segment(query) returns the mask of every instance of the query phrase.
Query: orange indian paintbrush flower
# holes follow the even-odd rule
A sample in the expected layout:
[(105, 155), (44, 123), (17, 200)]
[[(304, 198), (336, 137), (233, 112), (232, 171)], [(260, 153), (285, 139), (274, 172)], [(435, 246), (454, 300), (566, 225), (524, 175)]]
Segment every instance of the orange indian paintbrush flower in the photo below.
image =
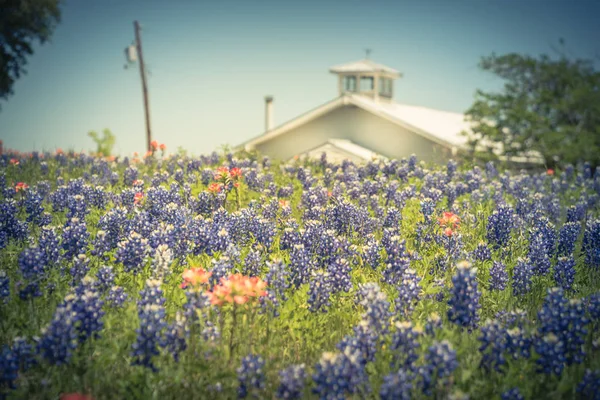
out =
[(29, 187), (28, 184), (27, 184), (23, 182), (18, 182), (15, 186), (15, 191), (17, 192), (26, 190)]
[(181, 285), (182, 288), (186, 288), (189, 285), (196, 286), (208, 283), (209, 279), (213, 272), (208, 272), (201, 268), (190, 268), (192, 269), (185, 270), (182, 275), (184, 281)]

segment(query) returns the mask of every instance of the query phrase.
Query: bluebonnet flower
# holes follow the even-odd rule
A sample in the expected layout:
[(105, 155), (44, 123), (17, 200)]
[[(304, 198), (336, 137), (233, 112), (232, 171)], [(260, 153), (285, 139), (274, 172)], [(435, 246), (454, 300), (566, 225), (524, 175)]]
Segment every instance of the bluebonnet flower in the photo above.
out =
[(137, 339), (132, 348), (132, 354), (133, 358), (132, 365), (139, 365), (147, 367), (156, 372), (157, 368), (152, 361), (152, 357), (159, 355), (159, 347), (163, 342), (163, 332), (167, 325), (165, 321), (165, 313), (163, 291), (160, 289), (161, 281), (157, 280), (147, 280), (145, 288), (140, 292), (141, 298), (138, 303), (138, 314), (140, 322), (140, 326), (136, 331), (137, 335)]
[(176, 362), (178, 362), (180, 353), (186, 350), (187, 346), (186, 338), (187, 332), (185, 321), (185, 318), (178, 312), (174, 321), (165, 328), (164, 337), (164, 341), (161, 346), (167, 349), (166, 350), (170, 352)]
[(487, 240), (497, 248), (506, 246), (510, 238), (511, 231), (514, 224), (513, 210), (509, 206), (501, 205), (488, 217), (487, 232)]
[(314, 266), (310, 253), (305, 248), (304, 244), (298, 244), (293, 246), (290, 252), (290, 283), (296, 288), (303, 284), (307, 283)]
[(313, 271), (309, 284), (308, 297), (309, 310), (313, 312), (319, 311), (326, 312), (330, 305), (330, 297), (333, 290), (330, 274), (328, 272), (320, 271)]
[(61, 246), (64, 252), (63, 255), (65, 259), (69, 260), (78, 255), (79, 254), (85, 254), (88, 243), (89, 235), (86, 223), (78, 218), (75, 217), (70, 219), (67, 223), (63, 231), (62, 236)]
[(212, 274), (209, 279), (210, 287), (220, 283), (221, 279), (229, 275), (233, 270), (233, 265), (231, 261), (228, 257), (223, 256), (217, 260), (211, 260), (212, 266), (211, 270)]
[(18, 260), (18, 264), (23, 277), (28, 280), (40, 280), (43, 276), (46, 265), (46, 258), (45, 253), (38, 247), (33, 247), (23, 250), (20, 254)]
[(529, 259), (522, 259), (520, 258), (515, 266), (513, 270), (513, 280), (512, 284), (513, 290), (513, 295), (522, 295), (527, 294), (531, 290), (532, 282), (532, 278), (534, 274), (532, 265)]
[(545, 250), (544, 239), (542, 235), (536, 234), (532, 234), (530, 241), (528, 257), (532, 265), (534, 273), (537, 275), (546, 275), (549, 271), (551, 267), (551, 262), (549, 257)]
[(350, 277), (351, 267), (347, 259), (341, 257), (337, 257), (333, 260), (327, 266), (327, 271), (329, 274), (329, 279), (331, 286), (332, 293), (336, 293), (340, 291), (349, 292), (352, 288), (352, 283)]
[(89, 213), (89, 209), (87, 207), (86, 200), (83, 195), (79, 194), (75, 194), (77, 195), (67, 197), (67, 207), (68, 209), (67, 214), (67, 218), (77, 218), (84, 221), (86, 215)]
[(392, 366), (394, 368), (403, 368), (408, 371), (412, 372), (416, 372), (417, 368), (416, 364), (415, 364), (419, 357), (418, 350), (420, 346), (419, 340), (423, 334), (423, 331), (419, 328), (413, 326), (411, 322), (407, 321), (396, 322), (394, 326), (396, 328), (392, 335), (390, 349), (393, 353)]
[(459, 365), (456, 356), (456, 352), (447, 340), (439, 342), (435, 341), (429, 348), (425, 356), (425, 364), (419, 370), (422, 380), (422, 389), (424, 394), (431, 395), (434, 383), (433, 379), (435, 376), (435, 384), (445, 384), (450, 376)]
[(96, 274), (97, 281), (96, 279), (96, 287), (102, 292), (107, 292), (114, 283), (115, 275), (111, 266), (101, 266)]
[(139, 173), (138, 169), (134, 166), (130, 166), (125, 169), (123, 177), (124, 182), (125, 186), (132, 186), (134, 181), (138, 179)]
[(478, 339), (481, 343), (479, 350), (482, 353), (481, 366), (487, 370), (494, 369), (497, 371), (501, 371), (502, 366), (507, 362), (504, 355), (507, 347), (506, 338), (506, 330), (497, 320), (488, 320), (481, 328), (481, 334)]
[(549, 333), (535, 341), (535, 349), (539, 356), (536, 362), (540, 371), (547, 374), (551, 374), (553, 373), (559, 376), (561, 375), (566, 361), (564, 353), (565, 353), (564, 343), (553, 333)]
[(425, 221), (425, 223), (429, 223), (431, 221), (431, 217), (435, 211), (435, 202), (430, 198), (424, 198), (420, 203), (420, 209), (422, 214), (423, 214)]
[(410, 263), (410, 259), (406, 249), (405, 241), (401, 240), (399, 236), (391, 236), (389, 245), (385, 246), (387, 255), (386, 264), (383, 270), (384, 281), (390, 284), (397, 285), (400, 281), (406, 269), (409, 268)]
[(205, 316), (207, 310), (210, 306), (210, 300), (204, 291), (193, 290), (192, 288), (188, 288), (185, 292), (186, 297), (187, 301), (183, 306), (185, 319), (188, 326), (191, 326), (197, 323), (200, 315)]
[(558, 286), (565, 290), (569, 290), (571, 289), (575, 279), (575, 261), (572, 256), (570, 257), (559, 257), (556, 264), (554, 268), (554, 280)]
[(167, 276), (171, 274), (171, 266), (173, 259), (173, 253), (169, 246), (165, 244), (160, 244), (154, 252), (154, 256), (152, 260), (152, 272), (155, 279), (162, 279)]
[(28, 370), (33, 366), (37, 364), (37, 353), (35, 347), (30, 343), (23, 337), (14, 337), (12, 346), (11, 350), (17, 358), (19, 369), (24, 372)]
[(370, 362), (374, 361), (377, 350), (377, 346), (379, 341), (379, 335), (370, 327), (369, 322), (365, 320), (361, 320), (353, 329), (353, 335), (346, 335), (336, 346), (341, 352), (345, 352), (348, 347), (353, 354), (356, 351), (360, 352), (360, 363), (364, 365)]
[(488, 179), (492, 179), (496, 177), (498, 174), (498, 172), (493, 162), (491, 161), (490, 161), (486, 163), (485, 168), (486, 174)]
[(427, 317), (427, 320), (425, 326), (425, 333), (432, 336), (435, 336), (435, 332), (440, 329), (441, 329), (442, 325), (442, 321), (441, 317), (438, 313), (434, 312)]
[(586, 369), (583, 377), (581, 382), (577, 386), (576, 390), (579, 395), (582, 398), (594, 400), (600, 400), (600, 370), (596, 370)]
[(587, 308), (589, 317), (592, 322), (596, 322), (600, 321), (600, 292), (590, 295), (586, 300)]
[(588, 266), (593, 267), (597, 269), (600, 268), (600, 219), (594, 219), (587, 222), (584, 234), (582, 249), (585, 254), (585, 264)]
[(127, 238), (118, 243), (117, 251), (115, 257), (115, 261), (123, 264), (125, 271), (136, 273), (140, 272), (146, 260), (149, 251), (148, 240), (144, 238), (136, 232), (132, 231)]
[(363, 250), (362, 255), (364, 264), (369, 266), (374, 269), (377, 269), (382, 258), (381, 255), (381, 250), (382, 248), (379, 242), (371, 235), (368, 238), (366, 243), (361, 250)]
[(411, 392), (413, 388), (412, 382), (414, 378), (411, 374), (400, 368), (398, 371), (390, 373), (384, 377), (379, 393), (380, 399), (385, 400), (408, 400), (412, 399)]
[(123, 287), (117, 286), (113, 286), (110, 290), (106, 298), (107, 303), (113, 307), (118, 307), (122, 306), (129, 296), (124, 292)]
[(393, 207), (389, 207), (383, 223), (384, 228), (385, 227), (394, 227), (400, 225), (402, 217), (401, 213), (397, 208)]
[(69, 271), (73, 279), (73, 284), (76, 284), (83, 279), (84, 276), (88, 273), (89, 269), (89, 265), (90, 259), (84, 254), (79, 254), (73, 260), (73, 264)]
[(522, 358), (528, 359), (531, 354), (530, 349), (531, 351), (532, 339), (527, 334), (524, 330), (518, 327), (514, 327), (514, 328), (506, 330), (506, 350), (512, 357), (515, 360)]
[(520, 392), (518, 388), (515, 387), (505, 391), (501, 394), (501, 400), (525, 400), (525, 398)]
[(404, 273), (401, 281), (398, 287), (398, 296), (395, 303), (396, 310), (396, 314), (402, 318), (409, 318), (413, 310), (419, 299), (421, 290), (419, 285), (421, 278), (417, 275), (415, 270), (411, 269), (407, 269)]
[(4, 270), (0, 270), (0, 299), (2, 299), (4, 303), (7, 303), (10, 297), (10, 278), (9, 278)]
[(506, 288), (508, 281), (508, 273), (504, 264), (500, 262), (494, 261), (491, 269), (490, 270), (490, 281), (489, 279), (490, 290), (497, 290), (502, 291)]
[(299, 399), (303, 397), (304, 388), (307, 377), (306, 369), (304, 364), (300, 364), (296, 365), (292, 365), (280, 371), (279, 370), (280, 383), (275, 396), (279, 399)]
[(569, 206), (567, 209), (567, 215), (566, 219), (567, 223), (574, 222), (578, 222), (582, 221), (585, 217), (587, 206), (586, 202), (578, 202), (577, 204)]
[(80, 284), (76, 287), (74, 296), (72, 310), (76, 314), (75, 321), (79, 342), (83, 344), (89, 337), (98, 338), (103, 327), (102, 317), (104, 316), (104, 311), (102, 311), (103, 302), (100, 298), (100, 295), (95, 287), (93, 279), (89, 278), (84, 278)]
[(558, 256), (568, 256), (572, 255), (575, 248), (575, 244), (579, 235), (581, 228), (581, 224), (578, 222), (566, 222), (561, 228), (559, 232), (558, 239)]
[(377, 283), (371, 282), (360, 285), (356, 296), (358, 304), (362, 306), (364, 311), (360, 320), (367, 321), (369, 326), (378, 334), (384, 334), (387, 330), (391, 313), (389, 309), (390, 308), (390, 304), (385, 293), (381, 289)]
[(265, 363), (263, 357), (251, 354), (250, 354), (242, 359), (240, 368), (236, 369), (238, 381), (238, 398), (245, 398), (250, 394), (256, 395), (261, 391), (265, 389), (265, 379), (264, 367)]
[(452, 322), (462, 327), (473, 328), (477, 326), (479, 319), (478, 311), (481, 306), (479, 302), (482, 293), (478, 290), (478, 285), (476, 275), (476, 269), (472, 268), (468, 262), (462, 262), (457, 267), (456, 273), (452, 278), (453, 286), (450, 292), (451, 296), (448, 302), (449, 307), (448, 312), (448, 319)]
[(563, 289), (559, 288), (548, 289), (548, 294), (541, 309), (538, 313), (539, 327), (538, 326), (539, 337), (535, 344), (536, 351), (540, 356), (537, 362), (541, 370), (546, 373), (553, 373), (560, 375), (565, 364), (581, 363), (585, 354), (583, 348), (587, 332), (587, 325), (589, 321), (586, 317), (586, 313), (581, 300), (569, 300), (564, 297)]
[(481, 262), (491, 260), (492, 257), (491, 252), (489, 248), (486, 243), (481, 242), (475, 249), (472, 254), (474, 259)]
[(276, 260), (266, 263), (268, 271), (265, 277), (265, 281), (268, 284), (267, 291), (271, 291), (279, 298), (284, 301), (286, 300), (285, 291), (288, 289), (289, 285), (287, 282), (287, 277), (289, 273), (286, 269), (285, 265), (282, 260)]
[[(122, 232), (124, 231), (127, 220), (127, 210), (122, 207), (116, 207), (111, 209), (105, 214), (101, 215), (98, 225), (99, 230), (104, 232), (105, 238), (103, 241), (107, 244), (101, 248), (106, 252), (116, 248), (118, 243), (121, 239)], [(99, 231), (97, 235), (101, 235)], [(99, 254), (103, 254), (100, 251)]]
[(66, 364), (70, 361), (73, 352), (77, 347), (78, 343), (77, 338), (77, 334), (75, 325), (77, 313), (73, 310), (73, 305), (75, 297), (73, 294), (69, 294), (57, 308), (50, 322), (46, 327), (42, 329), (42, 334), (38, 344), (38, 351), (45, 360), (54, 365), (61, 365)]
[(43, 198), (35, 189), (26, 191), (24, 202), (25, 208), (28, 215), (27, 221), (35, 223), (41, 226), (42, 216), (44, 212), (44, 207), (42, 206)]
[(552, 258), (556, 250), (557, 234), (554, 225), (549, 221), (547, 217), (536, 214), (535, 213), (533, 221), (533, 228), (530, 236), (538, 236), (547, 256)]
[[(17, 381), (19, 370), (19, 362), (17, 354), (7, 345), (3, 345), (0, 352), (0, 388), (7, 387), (11, 389), (16, 389), (16, 385), (15, 382)], [(4, 393), (0, 390), (0, 396), (4, 397)]]
[(346, 347), (344, 352), (338, 352), (334, 353), (328, 352), (323, 353), (319, 361), (315, 366), (315, 371), (312, 377), (315, 385), (313, 389), (313, 393), (317, 394), (321, 400), (345, 400), (349, 396), (358, 393), (364, 393), (368, 388), (368, 376), (365, 371), (363, 366), (360, 362), (361, 356), (359, 350), (350, 347)]

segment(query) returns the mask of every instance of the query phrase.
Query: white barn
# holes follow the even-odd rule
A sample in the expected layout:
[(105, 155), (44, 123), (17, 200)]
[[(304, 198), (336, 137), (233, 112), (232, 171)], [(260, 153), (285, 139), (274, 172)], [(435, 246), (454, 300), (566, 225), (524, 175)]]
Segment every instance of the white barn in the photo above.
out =
[(250, 151), (255, 150), (281, 160), (287, 160), (297, 157), (319, 158), (324, 151), (330, 161), (349, 159), (356, 162), (368, 161), (375, 157), (402, 159), (415, 153), (420, 160), (444, 163), (461, 150), (467, 150), (467, 138), (460, 133), (470, 129), (462, 114), (397, 103), (393, 99), (394, 81), (403, 76), (396, 70), (368, 59), (358, 61), (331, 67), (330, 72), (337, 75), (339, 96), (330, 101), (278, 126), (273, 126), (273, 97), (266, 97), (265, 120), (265, 132), (237, 147)]

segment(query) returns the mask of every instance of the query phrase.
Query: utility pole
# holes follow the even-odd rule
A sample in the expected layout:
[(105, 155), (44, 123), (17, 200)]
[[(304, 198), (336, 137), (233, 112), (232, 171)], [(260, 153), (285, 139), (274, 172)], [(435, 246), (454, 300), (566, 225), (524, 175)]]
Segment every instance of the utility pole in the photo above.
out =
[(137, 52), (139, 59), (140, 72), (142, 83), (143, 94), (144, 100), (144, 106), (146, 123), (147, 143), (147, 150), (151, 152), (151, 144), (152, 138), (151, 132), (150, 117), (149, 108), (148, 93), (145, 70), (140, 32), (140, 26), (138, 21), (134, 21), (135, 36)]

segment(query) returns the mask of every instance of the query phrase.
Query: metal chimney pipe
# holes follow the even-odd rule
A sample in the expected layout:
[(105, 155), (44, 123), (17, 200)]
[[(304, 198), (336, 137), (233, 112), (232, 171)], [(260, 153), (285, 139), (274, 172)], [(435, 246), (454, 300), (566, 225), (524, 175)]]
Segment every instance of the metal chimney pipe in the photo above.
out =
[(265, 132), (268, 132), (273, 129), (274, 124), (273, 111), (273, 96), (265, 96)]

